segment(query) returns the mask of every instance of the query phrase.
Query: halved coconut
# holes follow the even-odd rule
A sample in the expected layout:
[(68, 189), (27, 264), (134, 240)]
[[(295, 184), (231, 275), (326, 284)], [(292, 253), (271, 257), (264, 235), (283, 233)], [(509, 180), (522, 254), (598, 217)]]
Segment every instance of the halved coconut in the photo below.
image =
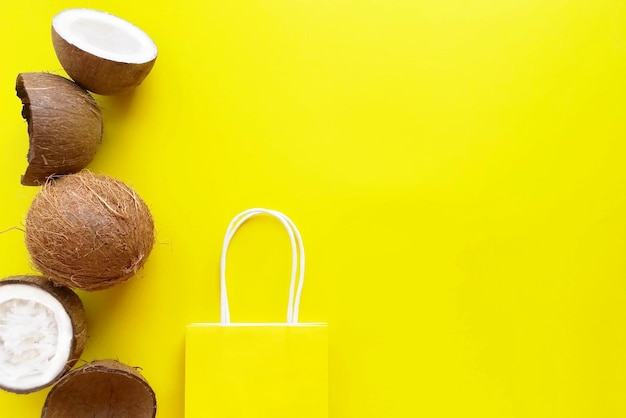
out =
[(156, 395), (148, 383), (136, 369), (115, 360), (97, 360), (75, 369), (63, 377), (49, 392), (42, 411), (42, 418), (91, 417), (116, 417), (153, 418), (156, 414)]
[(92, 92), (105, 95), (117, 94), (133, 88), (141, 84), (154, 65), (158, 51), (156, 45), (148, 35), (136, 26), (116, 16), (103, 12), (90, 9), (76, 8), (62, 11), (52, 19), (52, 38), (54, 49), (61, 64), (70, 77), (79, 84)]
[(15, 393), (28, 393), (39, 390), (55, 382), (75, 364), (84, 349), (86, 340), (86, 322), (84, 308), (78, 296), (68, 288), (55, 286), (46, 278), (35, 276), (14, 276), (0, 281), (0, 388)]
[(91, 162), (102, 141), (103, 121), (99, 105), (87, 91), (70, 80), (57, 75), (41, 72), (19, 73), (16, 82), (16, 91), (23, 104), (22, 115), (28, 124), (29, 148), (27, 158), (29, 164), (21, 180), (22, 184), (34, 186), (43, 184), (50, 176), (61, 175), (77, 172), (86, 167)]

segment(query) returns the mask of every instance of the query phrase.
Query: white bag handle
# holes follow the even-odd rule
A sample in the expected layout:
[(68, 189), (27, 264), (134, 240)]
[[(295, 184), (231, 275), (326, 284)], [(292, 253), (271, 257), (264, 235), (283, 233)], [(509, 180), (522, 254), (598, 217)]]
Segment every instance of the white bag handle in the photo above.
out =
[(245, 211), (235, 216), (228, 226), (224, 239), (220, 263), (220, 273), (221, 293), (220, 297), (221, 313), (221, 325), (227, 325), (231, 323), (226, 281), (226, 268), (227, 252), (233, 237), (237, 231), (246, 221), (255, 216), (261, 214), (266, 214), (277, 218), (283, 225), (287, 231), (291, 242), (292, 254), (292, 267), (287, 316), (287, 324), (298, 324), (299, 308), (304, 279), (305, 261), (304, 249), (301, 235), (298, 229), (291, 219), (284, 214), (275, 210), (259, 208), (253, 208)]

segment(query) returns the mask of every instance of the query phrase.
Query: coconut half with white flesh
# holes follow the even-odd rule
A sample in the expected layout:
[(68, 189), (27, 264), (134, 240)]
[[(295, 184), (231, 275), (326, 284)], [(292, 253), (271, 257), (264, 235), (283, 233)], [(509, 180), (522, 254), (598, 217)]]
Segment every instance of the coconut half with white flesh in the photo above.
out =
[(156, 45), (148, 35), (130, 22), (110, 14), (92, 9), (76, 8), (62, 11), (52, 19), (52, 39), (54, 48), (61, 65), (74, 81), (92, 92), (104, 95), (118, 94), (132, 89), (141, 84), (154, 65), (158, 52)]
[(76, 362), (84, 349), (86, 340), (86, 323), (85, 312), (80, 298), (70, 289), (56, 286), (44, 277), (34, 276), (13, 276), (0, 281), (0, 388), (10, 392), (25, 394), (45, 388), (61, 378)]

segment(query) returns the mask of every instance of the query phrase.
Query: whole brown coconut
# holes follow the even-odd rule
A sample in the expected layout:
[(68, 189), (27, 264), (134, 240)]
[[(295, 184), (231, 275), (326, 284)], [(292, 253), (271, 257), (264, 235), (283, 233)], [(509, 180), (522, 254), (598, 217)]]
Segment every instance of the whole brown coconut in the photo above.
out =
[(98, 175), (84, 171), (46, 183), (32, 203), (26, 218), (25, 227), (26, 245), (35, 267), (57, 284), (89, 291), (106, 289), (131, 277), (141, 268), (149, 255), (154, 243), (154, 226), (152, 216), (147, 206), (134, 190), (122, 182), (104, 175)]
[(46, 399), (42, 412), (42, 418), (93, 417), (115, 417), (152, 418), (156, 416), (156, 395), (144, 377), (134, 368), (114, 360), (97, 360), (82, 366), (65, 375), (50, 391)]
[(28, 124), (29, 142), (29, 149), (27, 157), (29, 164), (21, 180), (23, 185), (41, 185), (51, 176), (67, 174), (80, 171), (90, 163), (101, 143), (103, 126), (102, 114), (97, 103), (87, 91), (70, 80), (57, 75), (46, 73), (36, 72), (19, 74), (16, 81), (16, 91), (23, 104), (22, 115)]
[(69, 371), (79, 358), (85, 346), (87, 336), (85, 311), (79, 297), (69, 288), (55, 285), (44, 277), (34, 276), (12, 276), (0, 281), (0, 389), (16, 393), (30, 393), (47, 387)]
[(154, 65), (157, 55), (157, 48), (152, 39), (140, 29), (129, 22), (110, 14), (92, 9), (75, 8), (62, 11), (52, 19), (52, 42), (59, 61), (70, 77), (79, 84), (92, 92), (105, 95), (118, 94), (132, 89), (141, 84)]

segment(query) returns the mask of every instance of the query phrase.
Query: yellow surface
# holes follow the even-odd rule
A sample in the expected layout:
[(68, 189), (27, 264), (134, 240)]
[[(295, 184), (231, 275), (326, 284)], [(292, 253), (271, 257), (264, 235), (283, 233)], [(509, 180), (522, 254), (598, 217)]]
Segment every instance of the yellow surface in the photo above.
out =
[(329, 418), (328, 399), (329, 395), (328, 374), (328, 329), (326, 324), (304, 324), (300, 326), (268, 325), (243, 325), (222, 326), (218, 324), (194, 324), (187, 327), (186, 349), (185, 418), (205, 418), (210, 415), (225, 418), (293, 418)]
[[(154, 70), (132, 97), (100, 98), (106, 123), (104, 143), (90, 168), (132, 183), (154, 212), (160, 239), (140, 278), (102, 293), (84, 294), (91, 334), (83, 360), (112, 357), (142, 368), (157, 393), (161, 418), (182, 417), (185, 325), (194, 321), (218, 321), (218, 252), (227, 223), (236, 213), (253, 206), (268, 206), (289, 214), (301, 229), (307, 249), (308, 273), (302, 308), (302, 320), (329, 320), (332, 417), (623, 417), (626, 413), (626, 126), (626, 3), (620, 0), (368, 0), (144, 1), (81, 1), (81, 6), (105, 9), (137, 24), (151, 35), (161, 50)], [(77, 2), (6, 1), (2, 5), (0, 87), (0, 230), (21, 224), (36, 189), (19, 186), (27, 145), (26, 130), (12, 86), (17, 72), (46, 70), (62, 74), (50, 43), (49, 26), (53, 14)], [(232, 298), (241, 308), (233, 320), (259, 315), (271, 321), (282, 319), (288, 273), (288, 243), (279, 227), (267, 227), (268, 245), (258, 245), (244, 229), (234, 253), (251, 261), (232, 267)], [(0, 276), (31, 272), (21, 231), (0, 233)], [(46, 392), (25, 396), (0, 394), (0, 412), (7, 417), (37, 417)], [(268, 281), (283, 274), (286, 282)]]

